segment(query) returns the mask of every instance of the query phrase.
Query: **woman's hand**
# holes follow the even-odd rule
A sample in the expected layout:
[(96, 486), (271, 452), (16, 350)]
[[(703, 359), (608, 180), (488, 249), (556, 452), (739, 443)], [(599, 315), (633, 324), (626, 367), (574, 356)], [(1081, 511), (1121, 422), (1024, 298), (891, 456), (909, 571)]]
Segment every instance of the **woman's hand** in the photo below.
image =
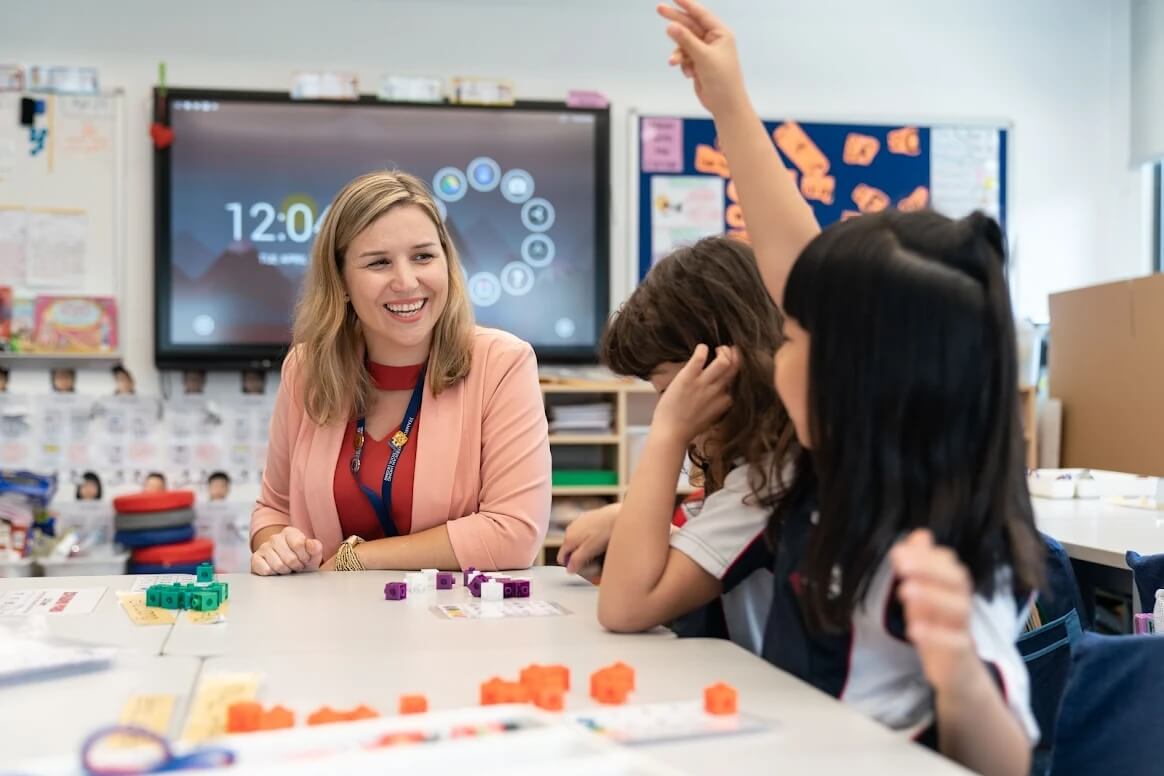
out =
[(597, 509), (584, 512), (572, 521), (565, 532), (565, 538), (557, 556), (558, 563), (565, 566), (570, 573), (578, 573), (587, 567), (599, 556), (605, 552), (616, 520), (621, 508), (620, 504), (614, 503)]
[(319, 569), (322, 561), (322, 544), (318, 539), (309, 538), (299, 529), (292, 526), (288, 526), (267, 539), (253, 552), (251, 560), (251, 570), (253, 574), (266, 576), (291, 574), (296, 572), (313, 571)]
[(685, 76), (694, 80), (695, 91), (702, 104), (714, 115), (718, 115), (748, 101), (733, 32), (701, 4), (692, 0), (675, 0), (676, 7), (664, 3), (657, 6), (658, 13), (672, 23), (667, 28), (667, 34), (677, 45), (668, 63), (680, 67)]
[(732, 405), (730, 390), (739, 368), (738, 352), (733, 348), (722, 346), (716, 349), (715, 359), (707, 366), (708, 346), (700, 344), (696, 348), (693, 355), (662, 393), (651, 422), (651, 433), (665, 435), (686, 445), (713, 426)]

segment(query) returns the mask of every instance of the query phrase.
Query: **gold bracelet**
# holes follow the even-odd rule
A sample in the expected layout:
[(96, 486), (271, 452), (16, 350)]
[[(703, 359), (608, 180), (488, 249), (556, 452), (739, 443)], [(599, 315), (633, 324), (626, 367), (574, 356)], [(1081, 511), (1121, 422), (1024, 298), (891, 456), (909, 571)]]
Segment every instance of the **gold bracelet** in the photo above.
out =
[(347, 538), (338, 548), (335, 558), (335, 571), (359, 571), (366, 570), (354, 548), (357, 545), (366, 541), (359, 537), (354, 535)]

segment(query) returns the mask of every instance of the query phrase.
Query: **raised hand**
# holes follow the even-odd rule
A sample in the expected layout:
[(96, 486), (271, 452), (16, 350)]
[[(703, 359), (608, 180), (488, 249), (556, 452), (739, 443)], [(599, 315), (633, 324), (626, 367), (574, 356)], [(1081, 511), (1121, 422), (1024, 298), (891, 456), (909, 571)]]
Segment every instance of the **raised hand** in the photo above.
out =
[(661, 4), (657, 6), (658, 13), (670, 22), (666, 33), (677, 45), (668, 63), (680, 67), (685, 76), (694, 80), (696, 94), (700, 101), (714, 116), (748, 102), (733, 32), (701, 4), (692, 0), (674, 0), (675, 5)]

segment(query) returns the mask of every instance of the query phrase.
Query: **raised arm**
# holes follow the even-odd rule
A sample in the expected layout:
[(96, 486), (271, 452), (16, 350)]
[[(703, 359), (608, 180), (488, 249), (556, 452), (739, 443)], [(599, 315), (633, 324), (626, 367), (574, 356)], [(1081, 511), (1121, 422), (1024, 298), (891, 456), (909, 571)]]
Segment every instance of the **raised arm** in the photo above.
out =
[(781, 307), (787, 277), (799, 253), (820, 230), (811, 208), (801, 195), (753, 107), (746, 91), (732, 31), (702, 5), (692, 0), (675, 0), (676, 6), (658, 5), (659, 14), (670, 21), (666, 34), (678, 45), (669, 62), (680, 67), (687, 77), (693, 79), (697, 96), (714, 117), (721, 147), (727, 158), (745, 217), (749, 237), (756, 254), (758, 266), (772, 299)]

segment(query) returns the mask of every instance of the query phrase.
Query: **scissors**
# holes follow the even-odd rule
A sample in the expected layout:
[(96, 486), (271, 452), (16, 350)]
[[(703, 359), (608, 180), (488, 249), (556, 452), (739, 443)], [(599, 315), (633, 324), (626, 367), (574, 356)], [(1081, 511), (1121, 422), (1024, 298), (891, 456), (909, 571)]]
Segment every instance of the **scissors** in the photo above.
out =
[[(164, 737), (144, 728), (126, 725), (114, 725), (97, 730), (86, 739), (81, 748), (81, 764), (86, 776), (135, 776), (200, 768), (216, 768), (231, 765), (235, 760), (235, 752), (222, 748), (209, 747), (194, 750), (184, 755), (177, 755)], [(102, 765), (97, 762), (95, 750), (110, 739), (125, 736), (153, 745), (157, 750), (155, 758), (139, 765)]]

